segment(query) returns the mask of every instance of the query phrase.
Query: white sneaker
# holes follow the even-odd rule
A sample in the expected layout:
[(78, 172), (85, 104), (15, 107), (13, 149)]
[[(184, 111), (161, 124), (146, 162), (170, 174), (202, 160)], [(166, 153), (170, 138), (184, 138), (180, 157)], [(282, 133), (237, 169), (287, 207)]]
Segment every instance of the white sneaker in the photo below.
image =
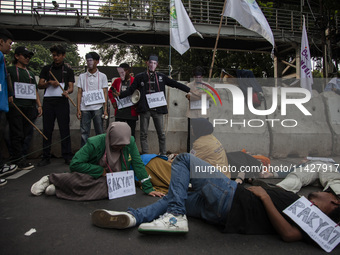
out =
[(31, 188), (31, 193), (36, 196), (38, 196), (45, 192), (46, 188), (50, 185), (49, 178), (49, 176), (47, 175), (43, 177), (42, 177), (39, 181), (33, 184)]
[(3, 186), (7, 184), (7, 180), (5, 179), (0, 179), (0, 186)]
[(138, 231), (144, 233), (186, 233), (189, 231), (188, 226), (188, 222), (186, 216), (187, 215), (182, 215), (174, 216), (173, 214), (169, 213), (165, 213), (165, 214), (161, 216), (157, 219), (149, 223), (144, 223), (139, 226)]
[(96, 226), (104, 228), (124, 229), (128, 228), (133, 227), (136, 225), (136, 221), (135, 217), (131, 214), (126, 212), (110, 211), (102, 209), (97, 209), (99, 210), (95, 210), (92, 214), (92, 223)]
[(18, 166), (14, 164), (9, 164), (11, 165), (4, 164), (2, 168), (0, 168), (0, 177), (5, 176), (11, 174), (17, 170)]
[(46, 188), (45, 193), (47, 195), (52, 196), (56, 194), (56, 189), (54, 184), (51, 184)]

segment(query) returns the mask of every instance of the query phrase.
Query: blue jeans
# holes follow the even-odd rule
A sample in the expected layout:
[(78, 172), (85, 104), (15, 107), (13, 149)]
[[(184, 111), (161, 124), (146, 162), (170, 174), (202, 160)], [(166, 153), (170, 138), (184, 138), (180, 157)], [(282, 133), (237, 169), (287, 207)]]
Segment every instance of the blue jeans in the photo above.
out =
[[(198, 166), (206, 167), (211, 165), (204, 161), (188, 153), (184, 153), (177, 156), (175, 160), (172, 164), (171, 180), (168, 194), (158, 201), (148, 206), (142, 208), (136, 209), (129, 208), (128, 210), (136, 219), (137, 225), (146, 222), (150, 222), (166, 212), (177, 214), (185, 214), (192, 217), (201, 218), (212, 224), (223, 224), (226, 222), (227, 214), (230, 210), (237, 185), (237, 183), (229, 179), (222, 173), (195, 173), (195, 167)], [(192, 185), (193, 191), (188, 192), (189, 181)]]
[(96, 135), (102, 134), (103, 132), (103, 122), (102, 118), (103, 112), (103, 108), (99, 108), (101, 109), (90, 111), (82, 111), (80, 127), (81, 133), (81, 147), (85, 145), (90, 134), (91, 128), (91, 120), (93, 120), (93, 123)]
[(159, 145), (159, 151), (161, 155), (166, 155), (166, 141), (163, 122), (163, 114), (159, 114), (154, 110), (150, 110), (148, 111), (140, 114), (140, 141), (142, 150), (142, 154), (148, 154), (149, 152), (148, 141), (147, 142), (148, 133), (148, 129), (149, 125), (150, 117), (152, 117), (158, 137)]

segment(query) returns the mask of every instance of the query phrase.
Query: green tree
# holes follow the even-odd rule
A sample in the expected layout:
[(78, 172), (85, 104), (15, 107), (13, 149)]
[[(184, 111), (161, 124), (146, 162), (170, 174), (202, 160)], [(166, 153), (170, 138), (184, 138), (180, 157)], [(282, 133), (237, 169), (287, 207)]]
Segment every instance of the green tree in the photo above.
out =
[[(49, 50), (54, 43), (43, 43), (39, 44), (25, 43), (20, 42), (13, 44), (11, 52), (7, 56), (6, 54), (6, 59), (7, 63), (12, 63), (14, 59), (15, 48), (21, 46), (25, 46), (26, 48), (34, 53), (34, 55), (30, 61), (28, 68), (33, 71), (35, 75), (39, 75), (42, 67), (48, 64), (52, 63), (51, 53)], [(66, 51), (66, 55), (65, 62), (74, 67), (78, 67), (81, 59), (77, 51), (78, 49), (77, 45), (73, 44), (61, 43), (61, 45), (65, 47)]]

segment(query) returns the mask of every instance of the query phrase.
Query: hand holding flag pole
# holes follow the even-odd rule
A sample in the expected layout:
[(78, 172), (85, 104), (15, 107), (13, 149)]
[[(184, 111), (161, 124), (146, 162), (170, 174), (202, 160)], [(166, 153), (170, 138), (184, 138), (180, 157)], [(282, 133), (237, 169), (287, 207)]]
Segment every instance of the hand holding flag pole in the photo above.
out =
[[(58, 84), (60, 88), (61, 88), (63, 92), (66, 92), (57, 79), (50, 70), (50, 73), (51, 75)], [(67, 92), (67, 97), (71, 102), (74, 106), (75, 108), (76, 106), (76, 105), (72, 99), (70, 97), (68, 93)]]

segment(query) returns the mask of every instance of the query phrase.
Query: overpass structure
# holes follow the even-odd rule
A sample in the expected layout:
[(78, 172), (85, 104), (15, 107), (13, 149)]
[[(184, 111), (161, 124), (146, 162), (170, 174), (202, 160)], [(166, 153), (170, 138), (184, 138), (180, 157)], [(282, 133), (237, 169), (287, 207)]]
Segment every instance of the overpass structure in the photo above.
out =
[[(59, 42), (93, 44), (120, 44), (158, 46), (169, 47), (169, 1), (163, 0), (156, 1), (142, 0), (136, 1), (128, 0), (124, 1), (102, 0), (60, 0), (56, 1), (44, 0), (1, 0), (0, 5), (0, 25), (10, 30), (13, 34), (16, 41), (45, 42)], [(282, 77), (286, 69), (292, 67), (297, 69), (295, 76), (299, 78), (299, 46), (301, 38), (303, 14), (306, 18), (306, 25), (311, 47), (322, 48), (322, 42), (319, 29), (315, 28), (315, 22), (318, 18), (316, 14), (298, 11), (268, 8), (263, 8), (262, 10), (269, 23), (274, 35), (277, 55), (288, 54), (297, 54), (290, 63), (285, 63), (275, 58), (275, 77)], [(183, 0), (184, 5), (196, 29), (203, 35), (204, 40), (196, 35), (189, 36), (189, 41), (192, 48), (213, 49), (216, 41), (224, 0), (209, 0), (205, 1)], [(271, 44), (256, 33), (244, 28), (231, 18), (224, 18), (217, 47), (218, 50), (248, 51), (270, 53), (272, 48)], [(286, 64), (288, 68), (277, 68), (280, 63)]]

